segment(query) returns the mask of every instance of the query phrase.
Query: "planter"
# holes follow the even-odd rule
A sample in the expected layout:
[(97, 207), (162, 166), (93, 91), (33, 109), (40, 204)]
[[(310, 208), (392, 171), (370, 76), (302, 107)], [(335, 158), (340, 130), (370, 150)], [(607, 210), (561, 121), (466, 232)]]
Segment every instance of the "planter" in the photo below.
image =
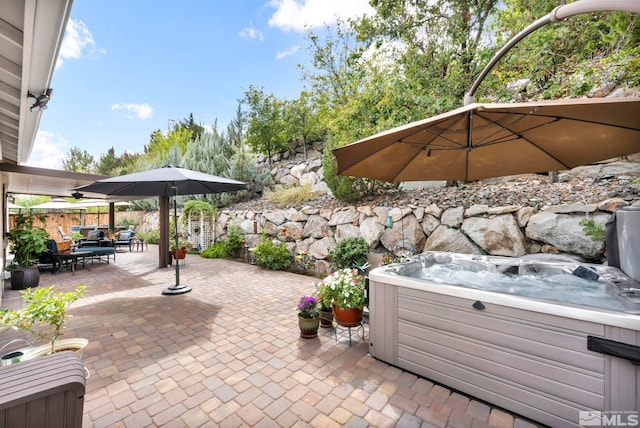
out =
[(172, 255), (174, 259), (183, 259), (186, 257), (188, 250), (185, 248), (178, 248), (180, 249), (176, 249), (172, 250)]
[[(60, 339), (55, 342), (54, 353), (68, 350), (73, 351), (80, 357), (82, 357), (83, 350), (88, 344), (88, 340), (84, 338), (71, 338), (67, 339)], [(51, 353), (51, 346), (49, 342), (48, 343), (31, 348), (26, 348), (19, 350), (24, 353), (20, 360), (23, 361), (30, 360), (42, 356), (47, 355)]]
[(334, 303), (333, 307), (333, 311), (336, 322), (340, 325), (344, 327), (352, 327), (360, 325), (361, 321), (362, 315), (363, 310), (358, 308), (339, 308)]
[(330, 308), (328, 311), (324, 311), (320, 310), (319, 312), (320, 322), (320, 327), (325, 328), (329, 328), (333, 326), (333, 312)]
[(306, 339), (313, 338), (317, 337), (317, 333), (320, 321), (320, 319), (316, 317), (317, 318), (303, 318), (299, 316), (298, 317), (300, 333), (300, 337)]
[(40, 277), (38, 268), (35, 266), (31, 267), (15, 268), (11, 273), (11, 288), (14, 290), (22, 290), (28, 288), (34, 288), (38, 286)]

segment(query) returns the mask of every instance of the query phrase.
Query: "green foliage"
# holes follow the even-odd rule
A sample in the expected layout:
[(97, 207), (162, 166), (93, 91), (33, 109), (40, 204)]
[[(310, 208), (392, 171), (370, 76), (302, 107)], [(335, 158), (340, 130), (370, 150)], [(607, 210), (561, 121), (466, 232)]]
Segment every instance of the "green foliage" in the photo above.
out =
[(247, 143), (252, 147), (254, 151), (267, 155), (270, 161), (272, 155), (276, 153), (288, 150), (288, 145), (285, 132), (286, 124), (284, 117), (284, 102), (278, 99), (272, 94), (265, 94), (263, 90), (250, 85), (249, 90), (245, 92), (244, 102), (248, 105), (248, 113), (249, 119), (247, 133)]
[(69, 171), (85, 173), (93, 173), (96, 167), (94, 157), (85, 150), (81, 150), (81, 149), (77, 147), (73, 147), (68, 151), (66, 159), (63, 160), (63, 167), (65, 171)]
[(112, 172), (116, 167), (118, 163), (118, 159), (115, 155), (115, 151), (113, 145), (107, 152), (106, 154), (101, 155), (96, 168), (96, 173), (104, 175), (111, 175)]
[[(637, 85), (640, 78), (638, 71), (638, 44), (640, 40), (640, 22), (631, 14), (623, 12), (603, 12), (590, 14), (580, 14), (566, 19), (561, 22), (546, 25), (536, 30), (511, 49), (490, 75), (484, 89), (485, 94), (499, 94), (501, 100), (510, 101), (515, 94), (500, 90), (508, 82), (524, 78), (532, 79), (532, 83), (527, 89), (526, 98), (531, 99), (542, 98), (546, 99), (581, 96), (604, 81), (612, 81), (617, 84)], [(493, 28), (497, 38), (495, 45), (500, 46), (536, 19), (550, 12), (558, 3), (553, 0), (506, 0), (496, 15)]]
[(169, 246), (171, 250), (180, 249), (184, 249), (189, 250), (193, 247), (189, 240), (180, 234), (178, 234), (177, 245), (176, 242), (175, 235), (170, 239)]
[(330, 255), (332, 264), (338, 269), (348, 268), (349, 269), (364, 265), (367, 263), (369, 252), (369, 248), (365, 240), (361, 236), (356, 238), (346, 238), (337, 243), (336, 247), (331, 251)]
[(40, 216), (20, 214), (15, 219), (15, 227), (9, 231), (8, 238), (11, 243), (11, 253), (15, 255), (14, 263), (21, 267), (29, 267), (35, 265), (38, 261), (39, 255), (47, 251), (47, 243), (49, 236), (45, 229), (34, 227), (34, 220), (37, 218), (44, 223), (44, 216)]
[(55, 292), (55, 286), (24, 290), (20, 292), (25, 302), (25, 308), (20, 310), (5, 310), (0, 313), (0, 326), (5, 326), (15, 328), (29, 332), (36, 339), (45, 339), (51, 344), (51, 353), (54, 353), (55, 342), (63, 333), (64, 322), (71, 316), (66, 313), (69, 306), (80, 298), (83, 294), (85, 287), (80, 285), (72, 292)]
[(186, 224), (191, 215), (206, 218), (204, 219), (209, 219), (213, 216), (215, 211), (210, 203), (200, 200), (193, 199), (186, 202), (183, 207), (181, 223)]
[(150, 231), (142, 232), (138, 233), (138, 236), (142, 238), (141, 234), (143, 234), (145, 241), (150, 244), (158, 244), (159, 242), (159, 231), (157, 230), (148, 230)]
[(596, 224), (594, 220), (587, 218), (583, 218), (579, 223), (583, 228), (584, 233), (588, 236), (594, 241), (603, 241), (605, 238), (605, 231), (604, 224)]
[(266, 199), (271, 202), (281, 206), (289, 206), (304, 203), (314, 199), (317, 197), (317, 193), (312, 191), (312, 187), (310, 183), (305, 183), (304, 185), (281, 188), (267, 194)]
[(254, 247), (254, 255), (258, 266), (273, 270), (280, 270), (288, 268), (291, 265), (293, 256), (291, 252), (284, 243), (270, 240), (266, 235), (263, 235), (261, 242)]
[(124, 228), (128, 228), (131, 226), (137, 226), (138, 224), (139, 223), (135, 220), (134, 219), (125, 217), (119, 220), (119, 226), (126, 227)]
[(227, 250), (230, 255), (235, 255), (239, 254), (243, 246), (244, 238), (244, 234), (241, 228), (236, 224), (232, 224), (227, 227), (227, 236), (225, 241), (226, 243)]
[(344, 268), (336, 271), (324, 278), (320, 287), (320, 292), (323, 300), (331, 302), (341, 308), (355, 308), (362, 309), (365, 305), (365, 277), (358, 274), (357, 268)]
[(153, 154), (153, 157), (161, 159), (166, 159), (169, 155), (172, 147), (177, 147), (181, 156), (186, 151), (190, 141), (192, 141), (193, 135), (193, 131), (186, 127), (176, 126), (173, 130), (169, 130), (165, 135), (159, 130), (154, 131), (151, 135), (149, 144), (144, 146), (144, 150), (146, 154)]
[(230, 256), (230, 254), (226, 242), (223, 240), (216, 242), (210, 246), (206, 249), (200, 252), (201, 257), (206, 258), (226, 258)]

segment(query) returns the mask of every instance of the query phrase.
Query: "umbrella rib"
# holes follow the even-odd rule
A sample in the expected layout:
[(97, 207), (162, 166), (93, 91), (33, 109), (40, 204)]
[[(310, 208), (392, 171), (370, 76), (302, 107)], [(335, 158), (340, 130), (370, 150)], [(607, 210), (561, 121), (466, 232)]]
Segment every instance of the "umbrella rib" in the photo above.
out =
[(450, 148), (446, 146), (434, 145), (430, 142), (425, 144), (426, 143), (415, 143), (404, 141), (404, 139), (399, 140), (404, 143), (410, 144), (414, 144), (422, 146), (425, 148), (429, 147), (430, 148), (434, 147), (436, 148), (440, 147), (444, 150), (456, 150), (460, 148), (465, 148), (467, 144), (461, 144), (447, 137), (444, 133), (454, 126), (461, 122), (466, 116), (462, 116), (445, 128), (441, 128), (441, 132), (432, 132), (431, 127), (436, 124), (430, 124), (428, 127), (424, 128), (418, 126), (419, 131), (412, 134), (409, 136), (413, 136), (421, 132), (425, 132), (432, 135), (436, 138), (441, 138), (451, 143), (457, 147)]
[[(542, 152), (550, 158), (557, 162), (565, 168), (569, 169), (570, 167), (549, 152), (525, 137), (522, 133), (534, 129), (544, 126), (549, 125), (547, 124), (561, 120), (557, 117), (551, 116), (545, 116), (554, 120), (528, 128), (523, 131), (519, 132), (515, 132), (494, 121), (489, 118), (482, 116), (482, 118), (496, 125), (509, 132), (513, 135), (524, 141), (537, 149)], [(475, 147), (497, 144), (509, 141), (509, 139), (504, 140), (498, 140), (485, 144), (479, 144)], [(516, 121), (509, 123), (511, 125), (518, 122), (529, 115), (522, 115), (521, 113), (517, 113), (521, 115)], [(494, 135), (500, 131), (497, 131), (491, 135)]]
[[(592, 120), (588, 120), (577, 118), (573, 118), (564, 116), (560, 116), (543, 114), (535, 114), (535, 109), (526, 115), (529, 115), (544, 118), (555, 119), (551, 122), (548, 122), (542, 125), (537, 126), (543, 126), (553, 122), (554, 121), (566, 120), (590, 124), (606, 126), (622, 129), (633, 131), (638, 131), (640, 128), (614, 124)], [(504, 114), (508, 115), (523, 114), (519, 113), (505, 111)], [(529, 129), (536, 129), (534, 127)]]

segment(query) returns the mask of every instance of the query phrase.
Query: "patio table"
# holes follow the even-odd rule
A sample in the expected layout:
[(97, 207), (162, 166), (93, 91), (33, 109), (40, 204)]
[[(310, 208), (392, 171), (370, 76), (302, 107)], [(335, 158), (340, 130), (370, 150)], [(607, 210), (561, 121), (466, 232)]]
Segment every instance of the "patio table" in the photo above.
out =
[[(85, 265), (85, 258), (94, 256), (94, 251), (88, 250), (76, 249), (75, 251), (68, 251), (58, 252), (57, 255), (59, 261), (59, 265), (71, 263), (72, 274), (76, 274), (75, 273), (76, 266), (78, 262), (78, 259), (82, 258), (83, 268)], [(54, 272), (58, 269), (54, 268)]]

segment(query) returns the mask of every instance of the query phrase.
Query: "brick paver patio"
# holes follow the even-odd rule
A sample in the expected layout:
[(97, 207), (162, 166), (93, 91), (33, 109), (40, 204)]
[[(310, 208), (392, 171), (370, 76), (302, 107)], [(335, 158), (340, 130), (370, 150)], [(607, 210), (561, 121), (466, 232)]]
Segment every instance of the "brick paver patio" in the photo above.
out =
[[(70, 290), (80, 284), (87, 286), (85, 296), (72, 306), (65, 337), (87, 337), (90, 341), (82, 359), (89, 372), (84, 411), (85, 427), (315, 427), (487, 427), (534, 427), (529, 421), (369, 357), (366, 341), (359, 339), (350, 348), (346, 336), (335, 337), (333, 329), (321, 329), (317, 339), (300, 339), (295, 307), (299, 298), (313, 291), (313, 278), (281, 271), (268, 271), (246, 263), (224, 260), (205, 260), (196, 255), (188, 255), (185, 265), (180, 266), (181, 282), (193, 286), (193, 292), (177, 296), (162, 296), (162, 289), (175, 283), (174, 270), (157, 268), (157, 246), (149, 246), (149, 251), (118, 253), (116, 262), (89, 264), (75, 272), (41, 273), (41, 286), (57, 285), (61, 290)], [(19, 292), (12, 290), (6, 280), (2, 307), (19, 307)], [(0, 332), (0, 346), (17, 333)]]

